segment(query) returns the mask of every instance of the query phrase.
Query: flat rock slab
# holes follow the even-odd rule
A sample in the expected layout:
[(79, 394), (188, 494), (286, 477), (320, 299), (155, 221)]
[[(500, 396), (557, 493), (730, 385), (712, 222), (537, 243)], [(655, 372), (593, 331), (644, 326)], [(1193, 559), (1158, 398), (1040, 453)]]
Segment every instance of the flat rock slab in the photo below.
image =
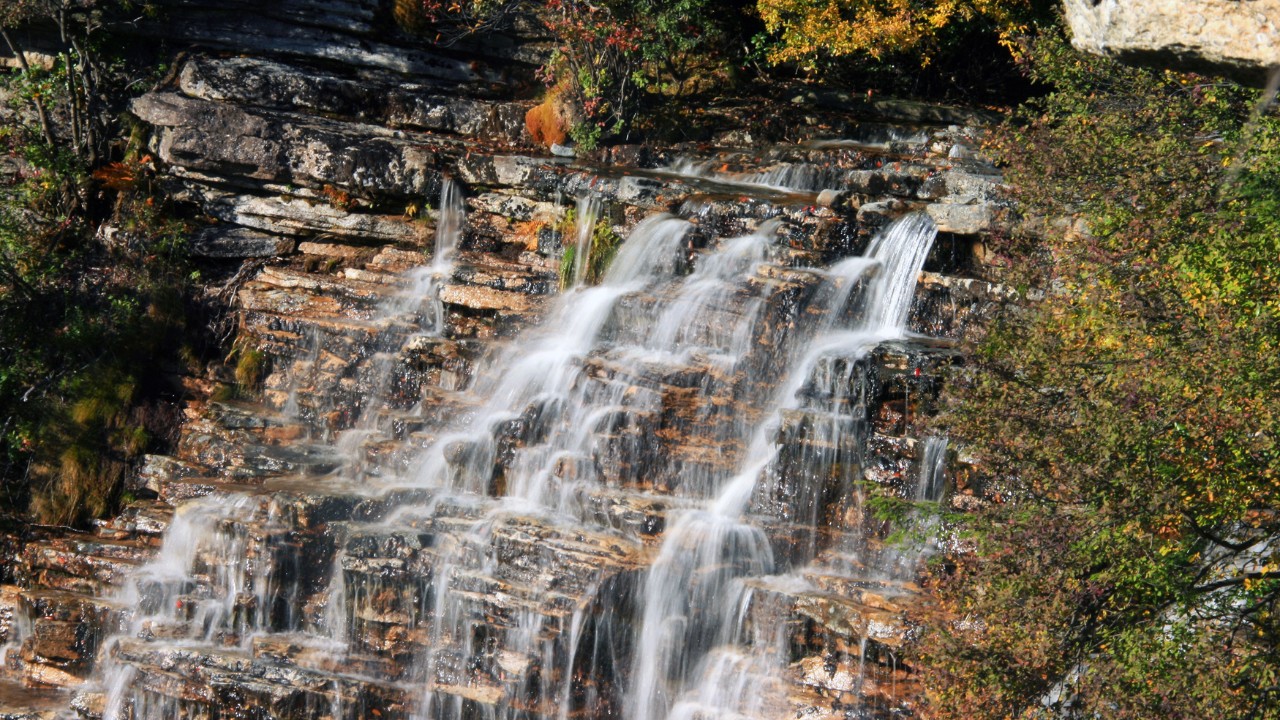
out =
[(288, 239), (263, 233), (240, 227), (214, 226), (202, 230), (191, 238), (190, 247), (192, 254), (198, 257), (215, 258), (265, 258), (288, 254), (293, 251), (293, 241)]
[(59, 711), (68, 705), (67, 695), (60, 691), (27, 688), (14, 682), (0, 680), (0, 720), (51, 720), (56, 717)]

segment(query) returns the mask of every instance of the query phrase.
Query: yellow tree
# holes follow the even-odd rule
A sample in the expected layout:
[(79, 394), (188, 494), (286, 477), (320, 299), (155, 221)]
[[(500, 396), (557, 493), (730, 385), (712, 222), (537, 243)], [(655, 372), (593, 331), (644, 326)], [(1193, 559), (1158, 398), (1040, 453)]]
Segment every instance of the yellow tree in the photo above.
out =
[(1030, 0), (758, 0), (757, 7), (768, 31), (777, 37), (779, 42), (770, 53), (771, 62), (810, 62), (818, 57), (866, 54), (878, 59), (887, 54), (914, 52), (927, 64), (934, 43), (943, 29), (973, 22), (989, 23), (999, 34), (1002, 43), (1011, 48), (1014, 37), (1026, 30), (1029, 19), (1045, 3)]

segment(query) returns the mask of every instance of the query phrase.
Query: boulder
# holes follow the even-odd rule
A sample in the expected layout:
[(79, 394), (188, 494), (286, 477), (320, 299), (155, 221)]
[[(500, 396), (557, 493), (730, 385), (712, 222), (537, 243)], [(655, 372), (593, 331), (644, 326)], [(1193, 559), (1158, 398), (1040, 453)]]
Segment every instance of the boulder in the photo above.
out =
[(1085, 51), (1113, 56), (1125, 62), (1225, 75), (1246, 83), (1260, 86), (1265, 83), (1269, 69), (1280, 65), (1280, 0), (1064, 0), (1065, 15), (1072, 32), (1074, 45)]

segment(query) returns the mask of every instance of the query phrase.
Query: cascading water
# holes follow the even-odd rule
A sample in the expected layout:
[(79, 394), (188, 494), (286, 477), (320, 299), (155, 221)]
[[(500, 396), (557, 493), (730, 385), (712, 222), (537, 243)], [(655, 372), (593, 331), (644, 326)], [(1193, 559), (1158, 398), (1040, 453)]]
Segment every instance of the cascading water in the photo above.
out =
[[(852, 312), (859, 318), (847, 329), (839, 320), (845, 316), (848, 293), (836, 293), (839, 302), (827, 308), (818, 329), (805, 343), (811, 349), (800, 359), (781, 366), (791, 369), (790, 375), (779, 387), (766, 420), (758, 425), (737, 475), (728, 479), (705, 508), (684, 513), (667, 532), (660, 553), (644, 583), (644, 609), (634, 663), (635, 679), (631, 689), (632, 720), (660, 720), (690, 688), (699, 705), (706, 705), (706, 697), (719, 698), (729, 715), (740, 715), (757, 708), (734, 707), (742, 700), (719, 695), (714, 688), (734, 685), (725, 679), (722, 653), (694, 668), (710, 649), (732, 643), (739, 630), (732, 621), (744, 579), (765, 577), (775, 571), (775, 562), (764, 529), (742, 517), (759, 478), (777, 458), (776, 435), (784, 414), (800, 402), (799, 392), (820, 360), (841, 356), (855, 364), (880, 342), (901, 337), (915, 283), (937, 230), (926, 216), (914, 215), (897, 222), (873, 241), (865, 256), (877, 269)], [(852, 262), (838, 266), (845, 274), (842, 285), (849, 288), (868, 267), (866, 263)], [(737, 663), (738, 670), (763, 677), (760, 666), (778, 668), (757, 657)]]
[(757, 171), (735, 172), (719, 169), (716, 161), (702, 161), (685, 158), (677, 161), (664, 171), (677, 176), (709, 180), (724, 185), (751, 188), (762, 188), (784, 192), (814, 192), (839, 185), (840, 173), (830, 169), (802, 163), (784, 163), (766, 170)]
[[(305, 423), (324, 440), (333, 441), (337, 431), (346, 431), (336, 443), (341, 459), (348, 463), (354, 459), (361, 440), (368, 436), (380, 412), (401, 407), (406, 403), (392, 390), (405, 347), (423, 339), (440, 336), (445, 319), (439, 291), (452, 275), (455, 259), (465, 226), (465, 205), (461, 189), (450, 177), (442, 180), (431, 262), (406, 273), (366, 319), (359, 321), (367, 338), (364, 348), (346, 362), (352, 366), (336, 372), (330, 365), (336, 362), (333, 351), (326, 352), (325, 339), (313, 329), (306, 337), (299, 361), (288, 375), (288, 394), (280, 410), (285, 417)], [(333, 378), (346, 378), (354, 375), (363, 391), (353, 396), (338, 391)], [(305, 390), (308, 397), (305, 402), (299, 397)]]
[[(778, 451), (793, 415), (809, 413), (810, 434), (835, 451), (807, 459), (815, 476), (849, 471), (842, 448), (858, 445), (856, 369), (879, 344), (901, 338), (917, 276), (936, 231), (925, 216), (909, 216), (875, 238), (866, 254), (821, 270), (787, 267), (770, 221), (742, 237), (719, 239), (693, 254), (688, 220), (657, 214), (636, 226), (597, 286), (589, 286), (585, 270), (600, 203), (586, 196), (579, 204), (574, 283), (547, 311), (545, 322), (479, 364), (458, 417), (426, 422), (407, 473), (347, 461), (329, 482), (336, 494), (356, 482), (380, 509), (338, 523), (326, 534), (323, 563), (304, 556), (288, 508), (264, 494), (215, 495), (182, 506), (157, 561), (138, 573), (122, 600), (138, 609), (106, 653), (107, 719), (169, 717), (181, 710), (136, 685), (136, 640), (248, 651), (263, 637), (287, 633), (294, 647), (320, 643), (334, 664), (330, 701), (314, 716), (360, 717), (361, 705), (344, 690), (346, 664), (396, 668), (391, 682), (417, 688), (408, 715), (425, 720), (472, 717), (515, 718), (620, 713), (634, 720), (759, 714), (774, 701), (786, 638), (782, 629), (750, 620), (809, 584), (797, 571), (818, 554), (814, 536), (780, 556), (772, 533), (778, 523), (815, 524), (816, 498), (798, 501), (810, 518), (752, 511), (787, 461)], [(457, 187), (445, 182), (432, 262), (378, 309), (369, 393), (336, 443), (345, 458), (359, 458), (359, 448), (379, 433), (378, 412), (407, 410), (390, 397), (395, 358), (416, 337), (441, 335), (445, 327), (438, 287), (451, 275), (463, 218)], [(325, 599), (317, 614), (296, 612), (307, 592)], [(663, 521), (667, 527), (657, 548), (650, 538)], [(301, 579), (324, 577), (320, 592)]]
[(576, 205), (573, 248), (574, 248), (572, 279), (572, 287), (580, 287), (584, 285), (593, 252), (594, 231), (602, 208), (602, 203), (599, 197), (589, 193), (581, 196)]
[[(258, 633), (299, 630), (298, 569), (288, 567), (301, 562), (296, 546), (286, 540), (291, 528), (286, 509), (263, 495), (215, 494), (179, 506), (157, 559), (140, 570), (115, 599), (122, 607), (134, 608), (123, 637), (161, 637), (247, 646)], [(368, 323), (377, 338), (371, 345), (372, 367), (364, 372), (366, 386), (371, 390), (363, 407), (349, 413), (360, 419), (336, 440), (335, 447), (344, 462), (343, 474), (360, 475), (359, 444), (375, 431), (377, 413), (391, 406), (390, 386), (400, 351), (417, 338), (439, 336), (445, 319), (438, 295), (442, 282), (449, 278), (465, 223), (465, 210), (460, 189), (448, 178), (443, 181), (432, 262), (407, 274), (406, 282), (379, 305), (375, 316)], [(175, 708), (145, 696), (131, 697), (128, 691), (134, 674), (126, 663), (110, 664), (103, 672), (108, 693), (104, 719), (170, 717)], [(337, 602), (326, 626), (333, 639), (343, 640)], [(311, 372), (319, 365), (320, 339), (312, 338), (312, 348), (304, 353)], [(342, 592), (340, 571), (332, 579), (336, 592)], [(285, 410), (296, 404), (296, 394), (291, 392)], [(103, 657), (113, 658), (110, 647)], [(330, 409), (319, 408), (317, 416)]]
[(372, 348), (372, 367), (367, 373), (365, 400), (356, 410), (359, 420), (340, 437), (336, 446), (350, 473), (360, 465), (360, 445), (370, 435), (377, 432), (379, 413), (385, 410), (403, 409), (403, 401), (397, 402), (392, 389), (398, 367), (403, 361), (404, 350), (423, 339), (440, 336), (444, 328), (445, 312), (440, 296), (443, 285), (451, 279), (456, 255), (465, 227), (465, 202), (460, 188), (451, 178), (445, 177), (442, 182), (431, 264), (407, 272), (407, 283), (379, 305), (371, 325), (378, 329)]

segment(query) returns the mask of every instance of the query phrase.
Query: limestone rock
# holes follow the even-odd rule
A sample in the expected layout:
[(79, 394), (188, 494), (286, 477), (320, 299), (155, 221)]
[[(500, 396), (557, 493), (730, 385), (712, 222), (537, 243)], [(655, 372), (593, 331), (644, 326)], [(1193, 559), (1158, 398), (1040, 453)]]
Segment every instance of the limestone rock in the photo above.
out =
[[(204, 8), (179, 0), (163, 0), (162, 5), (183, 5), (181, 12), (163, 13), (157, 24), (143, 23), (139, 29), (157, 32), (172, 40), (184, 40), (241, 52), (321, 60), (356, 67), (386, 70), (456, 82), (486, 79), (498, 80), (498, 74), (491, 71), (479, 72), (464, 60), (448, 58), (421, 50), (395, 46), (377, 39), (374, 17), (378, 4), (361, 0), (340, 3), (297, 0), (293, 2), (264, 4), (253, 2), (230, 2)], [(334, 11), (339, 6), (363, 6), (357, 12)]]
[(996, 216), (996, 208), (991, 203), (962, 204), (947, 203), (934, 203), (926, 206), (926, 211), (936, 224), (939, 231), (965, 235), (977, 234), (991, 230)]
[(178, 170), (173, 174), (190, 182), (189, 186), (178, 194), (179, 198), (199, 203), (208, 214), (224, 222), (237, 224), (251, 229), (296, 236), (311, 236), (321, 234), (366, 245), (376, 243), (412, 245), (424, 245), (429, 235), (423, 225), (399, 216), (350, 211), (335, 207), (305, 193), (297, 192), (271, 196), (229, 193), (203, 184), (213, 179), (187, 171)]
[(400, 133), (376, 126), (339, 122), (317, 117), (303, 119), (168, 93), (152, 93), (136, 99), (130, 106), (135, 115), (158, 128), (157, 154), (167, 163), (227, 176), (241, 175), (259, 180), (300, 184), (318, 188), (336, 186), (358, 192), (417, 198), (433, 194), (440, 187), (436, 152)]
[(192, 254), (198, 257), (217, 258), (250, 258), (273, 257), (290, 253), (293, 249), (293, 241), (240, 227), (230, 227), (214, 226), (201, 231), (191, 238), (189, 247)]
[(467, 97), (430, 83), (405, 83), (401, 77), (386, 77), (371, 72), (360, 78), (352, 78), (301, 66), (257, 58), (196, 58), (186, 64), (179, 75), (179, 87), (186, 95), (207, 100), (237, 103), (289, 111), (304, 111), (351, 118), (365, 122), (381, 122), (394, 127), (410, 127), (515, 143), (523, 138), (522, 116), (525, 105), (515, 102), (503, 102)]
[(1280, 0), (1065, 0), (1065, 12), (1075, 46), (1086, 51), (1114, 56), (1123, 61), (1194, 71), (1228, 75), (1254, 85), (1263, 85), (1269, 68), (1280, 66)]
[(528, 311), (533, 304), (528, 296), (522, 293), (504, 291), (486, 287), (462, 285), (449, 285), (442, 289), (440, 295), (441, 301), (447, 304), (457, 305), (477, 310), (494, 310), (503, 312), (518, 313)]

